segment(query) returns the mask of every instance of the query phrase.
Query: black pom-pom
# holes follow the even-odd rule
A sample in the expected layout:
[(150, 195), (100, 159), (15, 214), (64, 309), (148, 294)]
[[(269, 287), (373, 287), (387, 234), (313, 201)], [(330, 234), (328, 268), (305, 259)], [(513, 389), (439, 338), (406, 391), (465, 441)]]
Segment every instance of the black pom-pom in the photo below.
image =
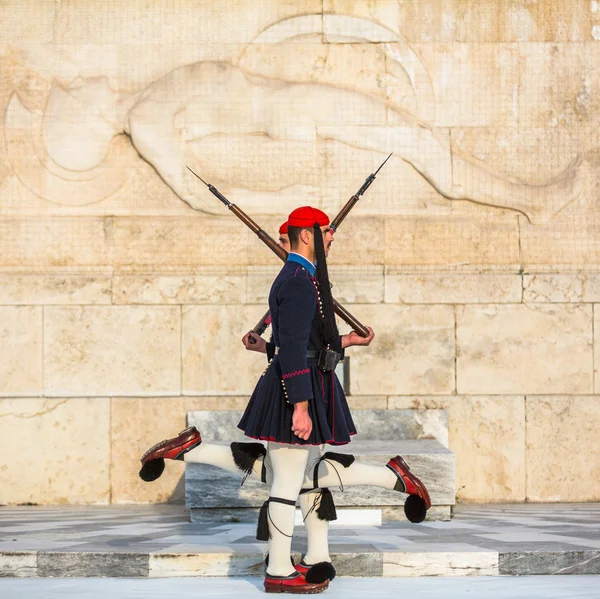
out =
[(427, 510), (425, 502), (422, 498), (417, 495), (413, 494), (408, 496), (405, 502), (404, 507), (405, 514), (408, 520), (413, 523), (419, 523), (424, 521)]
[(322, 488), (321, 495), (320, 504), (317, 510), (317, 514), (320, 520), (333, 521), (337, 519), (337, 515), (335, 505), (331, 491), (327, 488)]
[(270, 538), (270, 534), (268, 522), (268, 510), (269, 502), (267, 499), (263, 504), (260, 509), (257, 528), (256, 539), (262, 541), (268, 541)]
[(339, 463), (346, 468), (350, 466), (355, 460), (355, 456), (349, 454), (345, 454), (333, 452), (326, 452), (321, 459), (324, 460), (328, 460), (335, 461)]
[(305, 576), (306, 582), (313, 584), (320, 584), (326, 581), (331, 581), (335, 576), (336, 572), (333, 566), (330, 562), (321, 562), (310, 567)]
[(146, 482), (151, 482), (159, 478), (162, 474), (165, 468), (165, 462), (163, 458), (159, 458), (157, 459), (151, 460), (143, 464), (142, 468), (140, 469), (139, 474), (140, 478)]
[(232, 442), (230, 446), (235, 465), (243, 472), (247, 475), (251, 475), (255, 463), (258, 458), (266, 455), (266, 449), (264, 445), (260, 443), (250, 443)]

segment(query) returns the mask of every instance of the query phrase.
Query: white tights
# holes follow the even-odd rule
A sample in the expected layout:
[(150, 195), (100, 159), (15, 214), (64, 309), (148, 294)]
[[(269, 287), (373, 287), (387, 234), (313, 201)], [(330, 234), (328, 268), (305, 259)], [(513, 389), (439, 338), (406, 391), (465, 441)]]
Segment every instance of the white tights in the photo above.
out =
[[(271, 447), (280, 446), (296, 449), (302, 449), (308, 453), (305, 474), (302, 484), (302, 489), (314, 489), (313, 476), (314, 468), (319, 465), (318, 473), (317, 488), (347, 486), (371, 485), (389, 489), (393, 489), (397, 480), (397, 476), (386, 467), (369, 465), (355, 461), (347, 468), (335, 461), (324, 460), (319, 463), (322, 454), (323, 446), (306, 446), (269, 443), (269, 450), (266, 457), (266, 484), (272, 484), (274, 474), (272, 460), (270, 459)], [(185, 462), (208, 464), (219, 467), (232, 473), (239, 474), (240, 470), (234, 461), (230, 446), (204, 442), (185, 455)], [(255, 462), (252, 470), (251, 477), (260, 480), (263, 467), (263, 458), (261, 455)]]
[[(323, 561), (330, 561), (328, 546), (329, 522), (318, 518), (317, 511), (320, 500), (319, 488), (343, 486), (372, 485), (392, 490), (397, 480), (396, 475), (386, 467), (362, 464), (354, 461), (348, 468), (333, 460), (321, 460), (323, 446), (309, 446), (282, 444), (269, 442), (266, 457), (260, 456), (254, 463), (251, 476), (260, 480), (264, 461), (266, 470), (266, 483), (271, 485), (270, 496), (296, 502), (298, 497), (307, 533), (308, 550), (304, 558), (305, 563), (310, 565)], [(289, 559), (294, 526), (295, 506), (270, 501), (268, 511), (270, 536), (268, 573), (277, 576), (285, 576), (294, 572)], [(210, 464), (239, 475), (240, 471), (234, 460), (230, 446), (203, 442), (185, 455), (185, 462)], [(315, 489), (314, 470), (318, 466), (317, 484)], [(312, 490), (300, 495), (300, 489)]]
[(305, 447), (281, 444), (269, 442), (268, 449), (273, 475), (270, 497), (293, 501), (294, 505), (287, 505), (272, 501), (268, 504), (268, 517), (270, 537), (269, 542), (269, 557), (268, 574), (276, 576), (285, 576), (293, 573), (294, 569), (290, 564), (291, 545), (294, 528), (295, 513), (295, 504), (298, 499), (305, 477), (309, 454), (309, 448)]

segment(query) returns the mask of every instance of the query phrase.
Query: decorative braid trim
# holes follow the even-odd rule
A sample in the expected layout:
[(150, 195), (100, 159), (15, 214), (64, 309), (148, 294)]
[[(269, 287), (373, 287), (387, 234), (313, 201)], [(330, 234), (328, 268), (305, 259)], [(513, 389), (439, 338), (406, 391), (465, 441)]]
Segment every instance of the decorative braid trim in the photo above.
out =
[(304, 274), (305, 278), (312, 278), (310, 274), (306, 268), (303, 265), (299, 264), (295, 272), (294, 273), (294, 278), (297, 278), (299, 271), (301, 275)]
[(306, 367), (306, 369), (299, 370), (289, 373), (281, 375), (284, 380), (290, 378), (297, 376), (304, 375), (310, 373), (310, 369)]

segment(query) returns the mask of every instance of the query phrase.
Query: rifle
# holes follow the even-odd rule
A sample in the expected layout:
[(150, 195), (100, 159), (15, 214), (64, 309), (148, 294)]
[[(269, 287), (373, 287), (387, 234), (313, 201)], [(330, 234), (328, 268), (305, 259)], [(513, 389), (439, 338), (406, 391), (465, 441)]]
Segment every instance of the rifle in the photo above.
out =
[[(239, 208), (228, 200), (211, 184), (207, 183), (191, 169), (186, 166), (186, 168), (206, 185), (211, 192), (215, 196), (247, 226), (257, 235), (259, 239), (284, 262), (287, 260), (288, 252), (278, 245), (276, 241), (272, 238), (254, 221)], [(335, 313), (363, 338), (368, 337), (369, 331), (338, 302), (333, 300)]]
[(393, 154), (391, 152), (389, 155), (376, 171), (367, 177), (367, 178), (357, 193), (352, 196), (351, 197), (333, 220), (330, 226), (336, 232), (341, 223), (346, 217), (351, 210), (375, 179), (378, 173)]
[[(378, 173), (389, 159), (393, 153), (390, 154), (375, 172), (368, 177), (356, 194), (351, 197), (337, 215), (332, 221), (330, 227), (336, 232), (341, 223), (346, 217), (351, 210), (375, 179)], [(251, 331), (260, 336), (264, 333), (269, 324), (267, 321), (270, 314), (268, 310), (263, 317), (259, 321)], [(253, 337), (249, 337), (249, 342), (253, 344), (257, 342)]]

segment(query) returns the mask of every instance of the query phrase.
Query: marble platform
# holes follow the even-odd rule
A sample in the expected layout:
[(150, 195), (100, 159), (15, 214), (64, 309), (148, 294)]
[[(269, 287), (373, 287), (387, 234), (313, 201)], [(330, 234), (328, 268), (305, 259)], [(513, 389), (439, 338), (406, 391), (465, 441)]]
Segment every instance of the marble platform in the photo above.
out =
[[(156, 505), (138, 506), (99, 507), (0, 507), (0, 577), (145, 577), (262, 576), (267, 545), (255, 540), (255, 524), (237, 523), (189, 523), (189, 516), (181, 506)], [(340, 576), (373, 577), (539, 575), (600, 574), (600, 504), (595, 504), (457, 505), (454, 518), (448, 522), (426, 522), (416, 525), (405, 522), (390, 522), (377, 527), (362, 526), (332, 528), (330, 535), (331, 556)], [(307, 549), (303, 527), (297, 527), (292, 548), (297, 558)]]
[[(382, 466), (394, 455), (402, 455), (428, 488), (433, 503), (428, 515), (428, 520), (448, 520), (455, 502), (456, 486), (456, 462), (454, 454), (447, 448), (448, 418), (446, 410), (382, 410), (362, 410), (354, 412), (359, 433), (350, 444), (334, 448), (336, 452), (354, 454), (359, 461)], [(268, 497), (268, 486), (249, 478), (240, 487), (241, 477), (207, 465), (186, 463), (185, 474), (186, 504), (190, 509), (192, 521), (214, 520), (255, 522), (258, 509)], [(405, 520), (403, 505), (405, 496), (396, 492), (379, 489), (374, 493), (372, 487), (353, 487), (344, 489), (332, 488), (336, 505), (342, 508), (365, 508), (381, 510), (383, 521)], [(236, 427), (243, 413), (237, 411), (190, 411), (187, 415), (188, 426), (195, 425), (202, 433), (204, 439), (214, 442), (249, 441)]]

